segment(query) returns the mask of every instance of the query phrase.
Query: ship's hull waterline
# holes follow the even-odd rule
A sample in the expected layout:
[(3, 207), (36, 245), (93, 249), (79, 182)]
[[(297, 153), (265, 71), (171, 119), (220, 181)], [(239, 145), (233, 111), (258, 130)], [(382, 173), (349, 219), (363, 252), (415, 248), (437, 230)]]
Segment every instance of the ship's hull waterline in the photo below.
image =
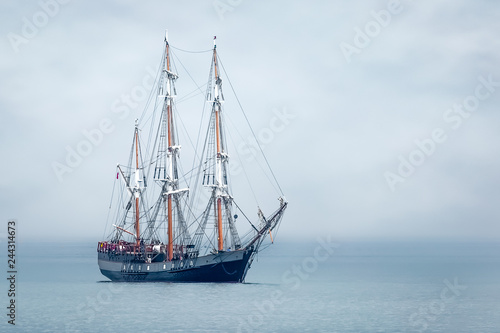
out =
[(156, 262), (135, 262), (122, 256), (110, 253), (99, 253), (98, 259), (98, 263), (101, 273), (112, 281), (121, 282), (143, 281), (144, 282), (244, 282), (245, 277), (251, 263), (251, 258), (253, 253), (253, 249), (244, 249), (234, 251), (222, 252), (194, 258), (190, 258), (179, 260)]

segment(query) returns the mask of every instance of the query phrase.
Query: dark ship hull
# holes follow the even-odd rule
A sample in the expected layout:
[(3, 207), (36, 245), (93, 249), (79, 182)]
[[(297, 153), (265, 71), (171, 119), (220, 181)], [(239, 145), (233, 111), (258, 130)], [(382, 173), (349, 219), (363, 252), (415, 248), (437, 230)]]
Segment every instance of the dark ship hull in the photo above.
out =
[(131, 254), (120, 254), (109, 252), (99, 252), (98, 257), (98, 263), (101, 273), (112, 281), (123, 282), (132, 281), (155, 282), (244, 282), (245, 277), (253, 259), (254, 251), (253, 246), (252, 248), (225, 252), (221, 252), (193, 258), (185, 258), (176, 260), (152, 262), (139, 261), (135, 255)]

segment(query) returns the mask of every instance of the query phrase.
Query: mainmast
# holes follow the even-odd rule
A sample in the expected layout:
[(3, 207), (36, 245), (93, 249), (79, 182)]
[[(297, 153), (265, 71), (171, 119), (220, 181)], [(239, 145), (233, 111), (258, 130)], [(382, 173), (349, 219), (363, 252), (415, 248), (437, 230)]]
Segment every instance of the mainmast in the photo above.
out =
[(167, 87), (165, 99), (166, 103), (167, 142), (168, 144), (167, 152), (168, 170), (168, 177), (166, 183), (167, 187), (166, 190), (167, 202), (167, 212), (166, 210), (168, 225), (167, 224), (168, 244), (168, 260), (171, 261), (173, 257), (173, 233), (172, 210), (172, 194), (174, 178), (173, 171), (173, 167), (174, 159), (172, 154), (173, 150), (172, 143), (173, 140), (172, 135), (172, 104), (173, 100), (172, 89), (172, 81), (174, 80), (174, 76), (170, 69), (170, 53), (167, 33), (165, 37), (166, 51), (166, 59), (165, 63), (167, 76)]
[(135, 181), (136, 181), (135, 196), (135, 220), (136, 242), (136, 246), (139, 247), (140, 245), (140, 232), (139, 215), (140, 217), (139, 206), (140, 188), (139, 184), (140, 180), (139, 173), (139, 151), (138, 146), (138, 124), (136, 120), (135, 131), (135, 138), (136, 158)]
[[(178, 76), (172, 72), (170, 57), (170, 48), (167, 33), (165, 36), (165, 53), (164, 66), (162, 70), (162, 78), (160, 82), (160, 96), (164, 101), (162, 112), (162, 118), (159, 136), (159, 144), (154, 178), (161, 184), (162, 190), (161, 194), (165, 203), (165, 214), (167, 218), (167, 238), (168, 260), (171, 261), (174, 255), (174, 231), (173, 221), (174, 211), (176, 212), (179, 226), (178, 242), (185, 245), (190, 243), (190, 237), (187, 230), (187, 226), (183, 218), (181, 210), (179, 206), (179, 195), (189, 189), (179, 189), (178, 173), (177, 162), (180, 149), (180, 145), (176, 145), (173, 115), (173, 105), (175, 94), (175, 88), (174, 83)], [(177, 208), (174, 209), (174, 203)]]
[(168, 76), (167, 85), (167, 126), (168, 148), (168, 152), (167, 157), (169, 161), (169, 178), (171, 181), (166, 183), (168, 184), (167, 191), (167, 208), (168, 224), (167, 228), (168, 232), (168, 260), (171, 261), (173, 257), (173, 234), (172, 211), (172, 196), (171, 192), (173, 188), (172, 184), (173, 180), (173, 173), (172, 166), (173, 162), (172, 149), (172, 118), (171, 114), (172, 102), (171, 84), (172, 78), (170, 74), (170, 59), (168, 38), (166, 34), (165, 38), (166, 48), (166, 68)]
[(222, 92), (222, 81), (218, 73), (217, 58), (216, 45), (215, 41), (216, 37), (214, 37), (213, 60), (214, 65), (215, 83), (214, 101), (213, 104), (215, 115), (215, 131), (217, 152), (216, 161), (216, 180), (217, 178), (215, 197), (216, 195), (217, 211), (216, 210), (217, 219), (218, 250), (223, 251), (223, 238), (222, 215), (222, 196), (225, 185), (222, 178), (222, 171), (223, 155), (221, 149), (220, 117), (221, 105), (223, 101)]

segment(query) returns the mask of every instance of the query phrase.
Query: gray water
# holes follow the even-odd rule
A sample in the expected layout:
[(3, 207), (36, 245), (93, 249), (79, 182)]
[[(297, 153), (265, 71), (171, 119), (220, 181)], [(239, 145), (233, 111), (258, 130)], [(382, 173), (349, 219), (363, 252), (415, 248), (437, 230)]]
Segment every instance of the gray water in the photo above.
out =
[[(18, 244), (18, 273), (16, 326), (9, 325), (4, 313), (0, 332), (278, 332), (500, 332), (500, 243), (329, 243), (326, 239), (305, 244), (277, 243), (260, 253), (253, 265), (244, 284), (205, 283), (201, 284), (145, 283), (110, 283), (98, 270), (94, 243)], [(8, 302), (7, 291), (8, 287), (4, 280), (0, 298), (5, 314)]]

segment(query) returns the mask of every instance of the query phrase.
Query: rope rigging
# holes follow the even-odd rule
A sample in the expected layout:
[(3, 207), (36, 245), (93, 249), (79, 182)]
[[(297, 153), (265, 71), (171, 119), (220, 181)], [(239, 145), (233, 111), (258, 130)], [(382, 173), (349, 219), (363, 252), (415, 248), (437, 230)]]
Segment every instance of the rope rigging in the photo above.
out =
[(226, 71), (222, 62), (219, 57), (219, 62), (227, 78), (229, 84), (232, 90), (238, 104), (250, 129), (253, 136), (264, 159), (272, 175), (275, 182), (279, 189), (280, 195), (284, 196), (283, 192), (272, 170), (266, 156), (263, 151), (263, 150), (251, 125), (246, 114), (234, 89), (228, 75), (227, 75)]
[(173, 45), (169, 45), (173, 48), (180, 51), (188, 53), (203, 53), (212, 52), (212, 49), (197, 51), (192, 51), (186, 50), (172, 46)]

